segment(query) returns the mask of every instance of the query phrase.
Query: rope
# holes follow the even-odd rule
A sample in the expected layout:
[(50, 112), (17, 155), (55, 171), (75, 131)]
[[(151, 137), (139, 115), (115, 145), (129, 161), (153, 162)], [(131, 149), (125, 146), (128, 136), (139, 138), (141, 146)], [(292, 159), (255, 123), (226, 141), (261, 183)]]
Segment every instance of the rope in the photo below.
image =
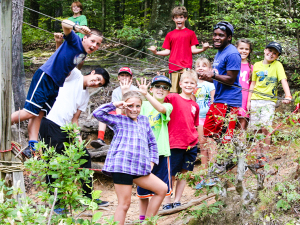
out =
[[(273, 99), (285, 100), (294, 101), (293, 99), (286, 99), (281, 97), (275, 96), (270, 95), (256, 91), (240, 87), (236, 85), (226, 83), (213, 78), (212, 79), (218, 82), (231, 87), (235, 87), (245, 91), (258, 94), (263, 96), (272, 98)], [(97, 34), (95, 34), (91, 32), (92, 35), (98, 36), (112, 42), (116, 43), (133, 50), (144, 54), (154, 58), (156, 58), (160, 60), (179, 67), (183, 69), (186, 69), (183, 67), (178, 65), (167, 61), (158, 57), (139, 50), (118, 42)], [(24, 8), (37, 13), (43, 15), (59, 22), (67, 24), (71, 26), (71, 24), (67, 23), (50, 16), (40, 12), (27, 7), (19, 4), (18, 3), (14, 3)], [(52, 34), (52, 33), (41, 28), (31, 25), (32, 26), (36, 28), (40, 29)], [(172, 70), (170, 71), (177, 72), (179, 71)], [(126, 57), (126, 56), (119, 54), (120, 55)], [(29, 25), (30, 24), (26, 23), (27, 24)]]

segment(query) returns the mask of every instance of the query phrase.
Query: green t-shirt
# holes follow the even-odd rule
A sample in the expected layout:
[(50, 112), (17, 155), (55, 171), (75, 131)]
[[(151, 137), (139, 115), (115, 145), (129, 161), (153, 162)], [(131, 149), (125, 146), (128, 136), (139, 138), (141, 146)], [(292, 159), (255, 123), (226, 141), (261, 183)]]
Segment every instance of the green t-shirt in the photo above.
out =
[[(87, 21), (86, 16), (82, 15), (81, 15), (78, 17), (74, 18), (73, 16), (68, 18), (68, 20), (69, 20), (77, 24), (78, 25), (83, 26), (87, 26)], [(79, 33), (75, 33), (81, 38), (82, 38), (86, 35), (83, 34), (78, 32)]]
[(149, 101), (144, 101), (142, 105), (141, 111), (140, 114), (148, 117), (150, 124), (157, 142), (159, 156), (163, 155), (164, 157), (170, 156), (170, 147), (169, 140), (168, 127), (167, 125), (170, 120), (170, 115), (173, 109), (173, 106), (169, 103), (163, 103), (163, 104), (166, 108), (166, 114), (159, 113), (151, 104)]
[[(287, 79), (284, 69), (282, 65), (279, 61), (275, 60), (270, 64), (263, 64), (262, 61), (255, 63), (253, 69), (252, 77), (252, 81), (256, 81), (256, 84), (254, 88), (254, 91), (262, 92), (263, 93), (274, 96), (277, 96), (278, 87), (277, 89), (278, 83), (283, 79)], [(269, 97), (254, 93), (253, 93), (251, 97), (251, 100), (270, 100), (276, 103), (277, 99), (273, 99)]]

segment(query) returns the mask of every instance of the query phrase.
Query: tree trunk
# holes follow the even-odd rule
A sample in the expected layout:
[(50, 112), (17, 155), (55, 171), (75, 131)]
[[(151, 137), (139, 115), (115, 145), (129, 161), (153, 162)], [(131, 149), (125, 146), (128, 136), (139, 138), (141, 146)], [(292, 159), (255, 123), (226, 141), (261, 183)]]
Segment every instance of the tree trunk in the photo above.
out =
[(296, 28), (296, 33), (298, 48), (298, 55), (300, 61), (300, 33), (299, 28)]
[[(38, 26), (38, 24), (39, 14), (35, 12), (31, 11), (29, 11), (29, 21), (32, 25), (37, 26)], [(30, 0), (30, 6), (29, 6), (30, 8), (35, 10), (38, 11), (39, 11), (39, 7), (38, 0)]]
[(106, 18), (105, 20), (106, 14), (106, 0), (102, 0), (102, 22), (101, 26), (102, 25), (101, 29), (102, 33), (104, 33), (106, 28)]
[(24, 0), (12, 0), (17, 3), (12, 5), (13, 9), (12, 20), (12, 56), (14, 60), (12, 62), (12, 85), (14, 97), (15, 110), (22, 109), (25, 103), (25, 75), (23, 59), (22, 38), (22, 28), (23, 14), (23, 10)]
[[(57, 2), (57, 7), (55, 9), (55, 17), (61, 17), (63, 14), (63, 8), (62, 3)], [(54, 21), (54, 31), (59, 32), (61, 31), (61, 22), (57, 21)]]
[(121, 0), (115, 0), (114, 7), (115, 5), (115, 21), (116, 27), (114, 28), (119, 29), (123, 28), (122, 27), (122, 23), (121, 25), (122, 20), (122, 16), (120, 12), (121, 12)]
[(162, 0), (153, 0), (152, 12), (151, 15), (150, 22), (148, 28), (148, 30), (153, 31), (155, 31), (155, 36), (160, 38), (165, 37), (165, 35), (173, 29), (175, 28), (175, 25), (173, 21), (172, 22), (171, 11), (175, 4), (175, 0), (166, 1)]

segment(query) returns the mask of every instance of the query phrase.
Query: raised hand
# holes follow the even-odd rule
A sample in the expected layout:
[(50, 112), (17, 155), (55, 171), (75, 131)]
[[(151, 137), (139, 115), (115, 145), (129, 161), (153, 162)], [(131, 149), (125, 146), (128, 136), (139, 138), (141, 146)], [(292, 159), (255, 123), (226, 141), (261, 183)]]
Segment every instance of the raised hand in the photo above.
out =
[(202, 46), (203, 50), (207, 50), (209, 48), (213, 48), (213, 46), (210, 46), (208, 42), (203, 43), (202, 41), (202, 44), (203, 48)]
[(147, 49), (149, 50), (153, 53), (156, 54), (157, 52), (157, 47), (155, 46), (151, 46)]
[(120, 87), (123, 95), (130, 90), (131, 85), (132, 83), (132, 79), (124, 79), (122, 83), (120, 80)]
[(139, 83), (138, 79), (137, 82), (139, 89), (138, 91), (145, 96), (147, 95), (149, 86), (150, 86), (150, 81), (147, 85), (146, 82), (147, 84), (147, 80), (148, 79), (144, 78), (145, 79), (141, 78), (141, 83)]
[(92, 33), (91, 32), (91, 30), (86, 26), (82, 26), (76, 25), (75, 28), (76, 31), (81, 33), (85, 35)]
[(115, 102), (112, 104), (114, 104), (116, 108), (123, 109), (127, 109), (131, 110), (131, 108), (127, 107), (134, 104), (133, 102), (117, 101), (119, 102)]
[(57, 42), (61, 43), (63, 40), (63, 34), (61, 33), (54, 33), (54, 38), (56, 43)]

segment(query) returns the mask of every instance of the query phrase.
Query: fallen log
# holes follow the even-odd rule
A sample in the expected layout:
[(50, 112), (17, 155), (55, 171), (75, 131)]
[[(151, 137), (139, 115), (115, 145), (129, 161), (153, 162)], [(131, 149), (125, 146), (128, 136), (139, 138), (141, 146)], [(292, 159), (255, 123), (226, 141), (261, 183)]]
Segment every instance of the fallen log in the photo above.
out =
[(90, 154), (92, 159), (96, 159), (107, 155), (110, 145), (107, 145), (103, 146), (101, 148), (95, 149), (87, 149)]

